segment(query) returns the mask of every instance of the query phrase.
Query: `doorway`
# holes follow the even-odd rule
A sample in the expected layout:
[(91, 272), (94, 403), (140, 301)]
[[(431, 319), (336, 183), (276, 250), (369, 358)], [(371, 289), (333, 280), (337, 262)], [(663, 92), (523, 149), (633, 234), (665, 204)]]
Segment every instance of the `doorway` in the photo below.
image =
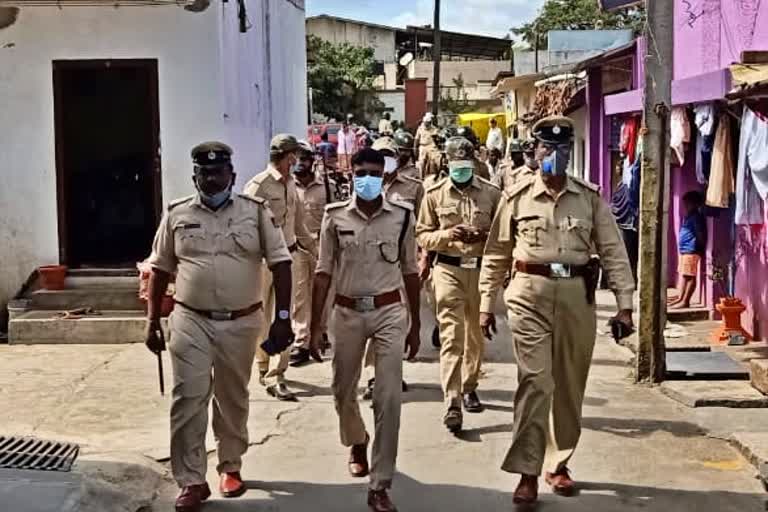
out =
[(71, 268), (94, 267), (132, 267), (149, 254), (154, 233), (161, 214), (159, 115), (156, 60), (89, 60), (85, 61), (53, 61), (53, 69), (60, 260)]

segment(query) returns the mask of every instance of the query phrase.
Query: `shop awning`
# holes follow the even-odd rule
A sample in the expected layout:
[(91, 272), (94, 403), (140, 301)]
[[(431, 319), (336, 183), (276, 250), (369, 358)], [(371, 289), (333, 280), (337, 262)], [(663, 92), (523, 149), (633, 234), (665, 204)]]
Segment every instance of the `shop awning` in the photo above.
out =
[(733, 89), (725, 96), (729, 99), (738, 99), (747, 97), (762, 96), (768, 96), (768, 64), (735, 64), (730, 67)]
[(489, 124), (491, 119), (495, 118), (499, 126), (502, 127), (505, 125), (505, 113), (466, 113), (458, 115), (458, 124), (462, 126), (470, 126), (477, 136), (480, 141), (484, 143), (486, 141), (488, 132), (490, 128)]

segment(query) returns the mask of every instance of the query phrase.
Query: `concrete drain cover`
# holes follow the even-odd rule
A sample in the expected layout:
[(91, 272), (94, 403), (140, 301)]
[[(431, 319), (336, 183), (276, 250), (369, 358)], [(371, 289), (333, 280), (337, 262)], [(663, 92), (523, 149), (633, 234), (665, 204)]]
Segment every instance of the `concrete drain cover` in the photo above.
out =
[(70, 471), (71, 467), (79, 453), (79, 446), (75, 444), (44, 440), (28, 437), (4, 436), (0, 435), (0, 468), (53, 471)]
[(692, 378), (719, 380), (726, 379), (743, 380), (750, 379), (748, 370), (725, 353), (716, 351), (714, 352), (670, 352), (666, 354), (667, 377), (671, 379)]

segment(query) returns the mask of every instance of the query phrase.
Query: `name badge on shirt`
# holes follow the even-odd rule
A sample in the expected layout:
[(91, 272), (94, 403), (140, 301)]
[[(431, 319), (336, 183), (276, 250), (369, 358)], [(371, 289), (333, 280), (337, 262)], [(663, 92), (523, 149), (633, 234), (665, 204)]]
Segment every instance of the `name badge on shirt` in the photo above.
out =
[(197, 223), (193, 223), (191, 224), (186, 224), (179, 226), (181, 230), (193, 229), (197, 229), (201, 228), (201, 224)]

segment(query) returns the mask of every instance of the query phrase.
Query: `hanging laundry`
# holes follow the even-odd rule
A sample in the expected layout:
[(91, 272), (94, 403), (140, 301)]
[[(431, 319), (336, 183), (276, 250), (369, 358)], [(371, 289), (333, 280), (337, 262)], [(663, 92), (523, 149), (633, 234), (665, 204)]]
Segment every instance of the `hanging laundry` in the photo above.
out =
[(619, 146), (620, 152), (628, 158), (629, 162), (635, 162), (636, 148), (638, 137), (640, 119), (635, 115), (624, 120), (621, 129), (620, 144)]
[(694, 108), (695, 118), (694, 122), (699, 132), (696, 138), (696, 171), (697, 181), (704, 186), (708, 183), (710, 174), (712, 154), (717, 123), (717, 119), (715, 107), (714, 103), (697, 104)]
[(728, 208), (730, 195), (734, 192), (734, 167), (730, 117), (726, 114), (722, 114), (717, 129), (711, 154), (711, 171), (706, 196), (706, 205), (719, 208)]
[(674, 107), (671, 112), (670, 145), (676, 155), (678, 165), (682, 167), (685, 160), (685, 144), (689, 143), (691, 138), (691, 130), (685, 107)]
[(768, 196), (768, 123), (760, 118), (749, 108), (745, 106), (742, 118), (736, 180), (736, 203), (735, 220), (736, 224), (744, 224), (755, 225), (764, 223), (763, 203)]

